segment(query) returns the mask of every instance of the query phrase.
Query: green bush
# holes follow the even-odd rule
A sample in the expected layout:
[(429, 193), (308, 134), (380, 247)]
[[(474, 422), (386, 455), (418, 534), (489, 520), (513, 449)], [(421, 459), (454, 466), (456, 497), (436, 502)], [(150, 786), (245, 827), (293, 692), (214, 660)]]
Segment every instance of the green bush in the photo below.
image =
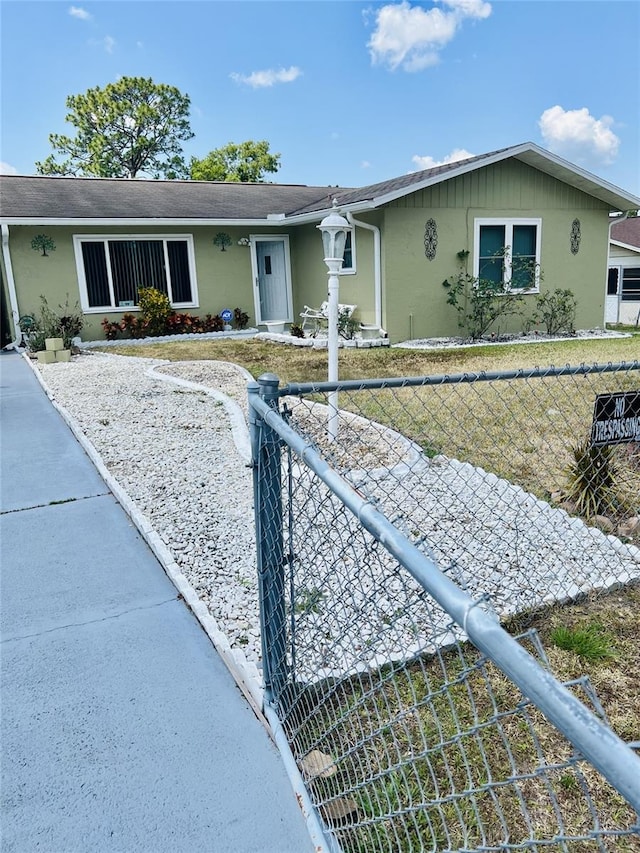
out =
[(236, 307), (233, 312), (234, 316), (233, 321), (234, 327), (239, 330), (242, 330), (247, 328), (249, 321), (249, 315), (240, 308)]
[(536, 296), (536, 308), (534, 317), (535, 321), (544, 324), (547, 334), (551, 336), (564, 332), (571, 335), (575, 330), (575, 318), (577, 302), (571, 290), (567, 289), (557, 289)]
[(359, 326), (358, 321), (353, 318), (349, 308), (342, 308), (344, 309), (339, 309), (337, 327), (339, 335), (345, 339), (352, 340)]
[(64, 304), (58, 305), (56, 310), (50, 307), (45, 296), (40, 296), (41, 306), (40, 313), (34, 317), (35, 321), (27, 333), (27, 340), (29, 349), (34, 352), (43, 351), (45, 347), (45, 339), (50, 338), (62, 338), (65, 350), (71, 348), (73, 338), (78, 336), (83, 327), (84, 320), (78, 301), (72, 307), (69, 303), (69, 295), (67, 294)]
[(158, 336), (166, 333), (167, 321), (172, 312), (171, 306), (167, 295), (152, 287), (138, 287), (138, 305), (140, 309), (140, 317), (145, 329), (145, 334), (149, 336)]
[(521, 315), (524, 297), (519, 290), (511, 290), (504, 283), (475, 277), (468, 273), (461, 271), (455, 276), (442, 282), (448, 292), (447, 303), (455, 308), (458, 313), (458, 326), (473, 340), (479, 339), (486, 333), (496, 320), (512, 315)]

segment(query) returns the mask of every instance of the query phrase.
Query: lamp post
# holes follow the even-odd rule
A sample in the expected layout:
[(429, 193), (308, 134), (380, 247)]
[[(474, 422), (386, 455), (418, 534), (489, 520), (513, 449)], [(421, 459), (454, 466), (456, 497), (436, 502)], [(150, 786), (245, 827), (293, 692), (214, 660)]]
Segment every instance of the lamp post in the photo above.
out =
[[(352, 230), (347, 220), (340, 214), (336, 199), (334, 199), (332, 212), (317, 226), (321, 231), (324, 251), (324, 260), (328, 269), (328, 382), (338, 382), (338, 323), (339, 281), (338, 274), (343, 262), (343, 256), (348, 232)], [(328, 420), (328, 441), (334, 441), (337, 436), (338, 428), (338, 391), (331, 391), (328, 398), (329, 415)]]

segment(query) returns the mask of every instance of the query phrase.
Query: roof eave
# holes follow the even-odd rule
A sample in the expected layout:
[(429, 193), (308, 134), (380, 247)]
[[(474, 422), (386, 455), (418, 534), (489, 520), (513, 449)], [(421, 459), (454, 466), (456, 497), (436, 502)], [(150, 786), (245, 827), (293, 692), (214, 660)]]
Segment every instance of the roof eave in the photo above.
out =
[(70, 217), (0, 217), (0, 223), (8, 225), (43, 225), (76, 226), (113, 226), (117, 225), (130, 226), (160, 225), (167, 226), (206, 226), (247, 227), (258, 227), (277, 226), (284, 223), (279, 220), (270, 220), (266, 218), (243, 219), (191, 218), (162, 218), (140, 217), (123, 217), (119, 218), (109, 217)]
[(634, 252), (635, 253), (640, 253), (640, 246), (636, 246), (634, 245), (615, 240), (610, 240), (610, 244), (622, 249)]
[[(284, 224), (299, 225), (312, 223), (321, 220), (333, 211), (333, 207), (326, 207), (315, 211), (311, 211), (303, 214), (295, 214), (287, 215)], [(350, 204), (339, 204), (339, 211), (343, 212), (348, 211), (352, 213), (357, 213), (373, 209), (372, 201), (361, 201)]]

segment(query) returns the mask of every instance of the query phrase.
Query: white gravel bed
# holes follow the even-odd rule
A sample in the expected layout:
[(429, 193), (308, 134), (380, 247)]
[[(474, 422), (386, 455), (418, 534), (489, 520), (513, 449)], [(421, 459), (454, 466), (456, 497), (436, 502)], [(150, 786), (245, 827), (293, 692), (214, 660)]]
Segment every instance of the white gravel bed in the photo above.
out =
[(516, 333), (512, 334), (507, 333), (493, 337), (486, 335), (474, 341), (461, 337), (451, 337), (408, 340), (392, 345), (397, 348), (418, 349), (430, 350), (434, 349), (463, 348), (512, 344), (527, 344), (565, 342), (568, 340), (579, 339), (625, 338), (632, 336), (628, 333), (599, 329), (590, 329), (586, 330), (578, 330), (572, 335), (562, 335), (551, 336), (541, 332)]
[[(233, 438), (234, 420), (221, 400), (224, 393), (246, 412), (246, 372), (232, 364), (213, 362), (176, 363), (100, 354), (82, 354), (67, 364), (42, 365), (38, 367), (55, 400), (72, 415), (113, 474), (151, 524), (230, 642), (255, 663), (260, 660), (260, 647), (251, 470)], [(396, 437), (392, 458), (398, 462), (398, 447), (404, 449), (404, 461), (385, 472), (373, 445), (380, 425), (360, 424), (361, 455), (351, 477), (356, 488), (369, 498), (472, 597), (487, 596), (500, 614), (515, 613), (586, 591), (640, 578), (640, 551), (598, 531), (490, 473), (442, 456), (429, 461), (410, 443)], [(381, 547), (370, 550), (370, 539), (349, 512), (326, 496), (326, 489), (296, 464), (293, 471), (309, 502), (300, 513), (294, 536), (298, 598), (293, 609), (304, 677), (333, 674), (408, 655), (452, 640), (450, 618), (422, 596), (416, 584)], [(312, 406), (310, 417), (326, 417), (324, 407)], [(363, 419), (350, 417), (344, 425), (353, 428)], [(213, 397), (189, 382), (215, 389)]]
[[(84, 354), (73, 358), (72, 363), (38, 366), (56, 401), (70, 413), (100, 454), (106, 466), (151, 523), (188, 580), (229, 639), (231, 645), (242, 649), (248, 660), (258, 661), (260, 649), (251, 470), (233, 441), (229, 416), (220, 401), (200, 392), (148, 376), (149, 369), (156, 368), (182, 374), (186, 371), (162, 361), (100, 354)], [(237, 398), (241, 398), (246, 381), (244, 371), (232, 366), (208, 364), (207, 380), (213, 388), (219, 383), (228, 389), (230, 375), (234, 372)]]
[[(469, 464), (440, 456), (382, 472), (352, 472), (353, 485), (474, 601), (484, 601), (503, 618), (554, 603), (572, 600), (592, 591), (605, 590), (640, 580), (640, 549), (605, 534), (506, 481)], [(299, 596), (296, 631), (299, 654), (298, 677), (307, 680), (366, 669), (386, 661), (404, 660), (449, 644), (456, 638), (464, 639), (464, 633), (452, 624), (451, 617), (434, 603), (382, 547), (371, 548), (371, 538), (322, 486), (308, 480), (298, 467), (306, 491), (316, 491), (314, 501), (308, 499), (304, 527), (293, 536)]]

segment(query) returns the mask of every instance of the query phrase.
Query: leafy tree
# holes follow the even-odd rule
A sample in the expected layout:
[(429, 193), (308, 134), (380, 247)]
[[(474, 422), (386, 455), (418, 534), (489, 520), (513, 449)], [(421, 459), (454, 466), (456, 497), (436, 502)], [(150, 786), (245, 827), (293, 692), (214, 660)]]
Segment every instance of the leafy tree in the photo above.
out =
[(190, 170), (191, 179), (199, 181), (247, 182), (263, 182), (265, 173), (274, 173), (280, 168), (280, 154), (274, 154), (269, 151), (269, 144), (266, 140), (256, 141), (249, 140), (238, 144), (230, 142), (225, 146), (213, 150), (202, 159), (191, 157)]
[(176, 88), (165, 84), (155, 84), (151, 78), (123, 77), (115, 83), (111, 83), (103, 88), (95, 87), (82, 94), (68, 96), (66, 103), (69, 111), (65, 119), (77, 129), (75, 138), (59, 134), (50, 134), (49, 140), (55, 152), (68, 159), (57, 162), (53, 153), (43, 161), (36, 163), (37, 173), (51, 175), (82, 175), (133, 178), (142, 173), (158, 178), (188, 177), (188, 171), (179, 142), (193, 138), (189, 122), (190, 99)]

